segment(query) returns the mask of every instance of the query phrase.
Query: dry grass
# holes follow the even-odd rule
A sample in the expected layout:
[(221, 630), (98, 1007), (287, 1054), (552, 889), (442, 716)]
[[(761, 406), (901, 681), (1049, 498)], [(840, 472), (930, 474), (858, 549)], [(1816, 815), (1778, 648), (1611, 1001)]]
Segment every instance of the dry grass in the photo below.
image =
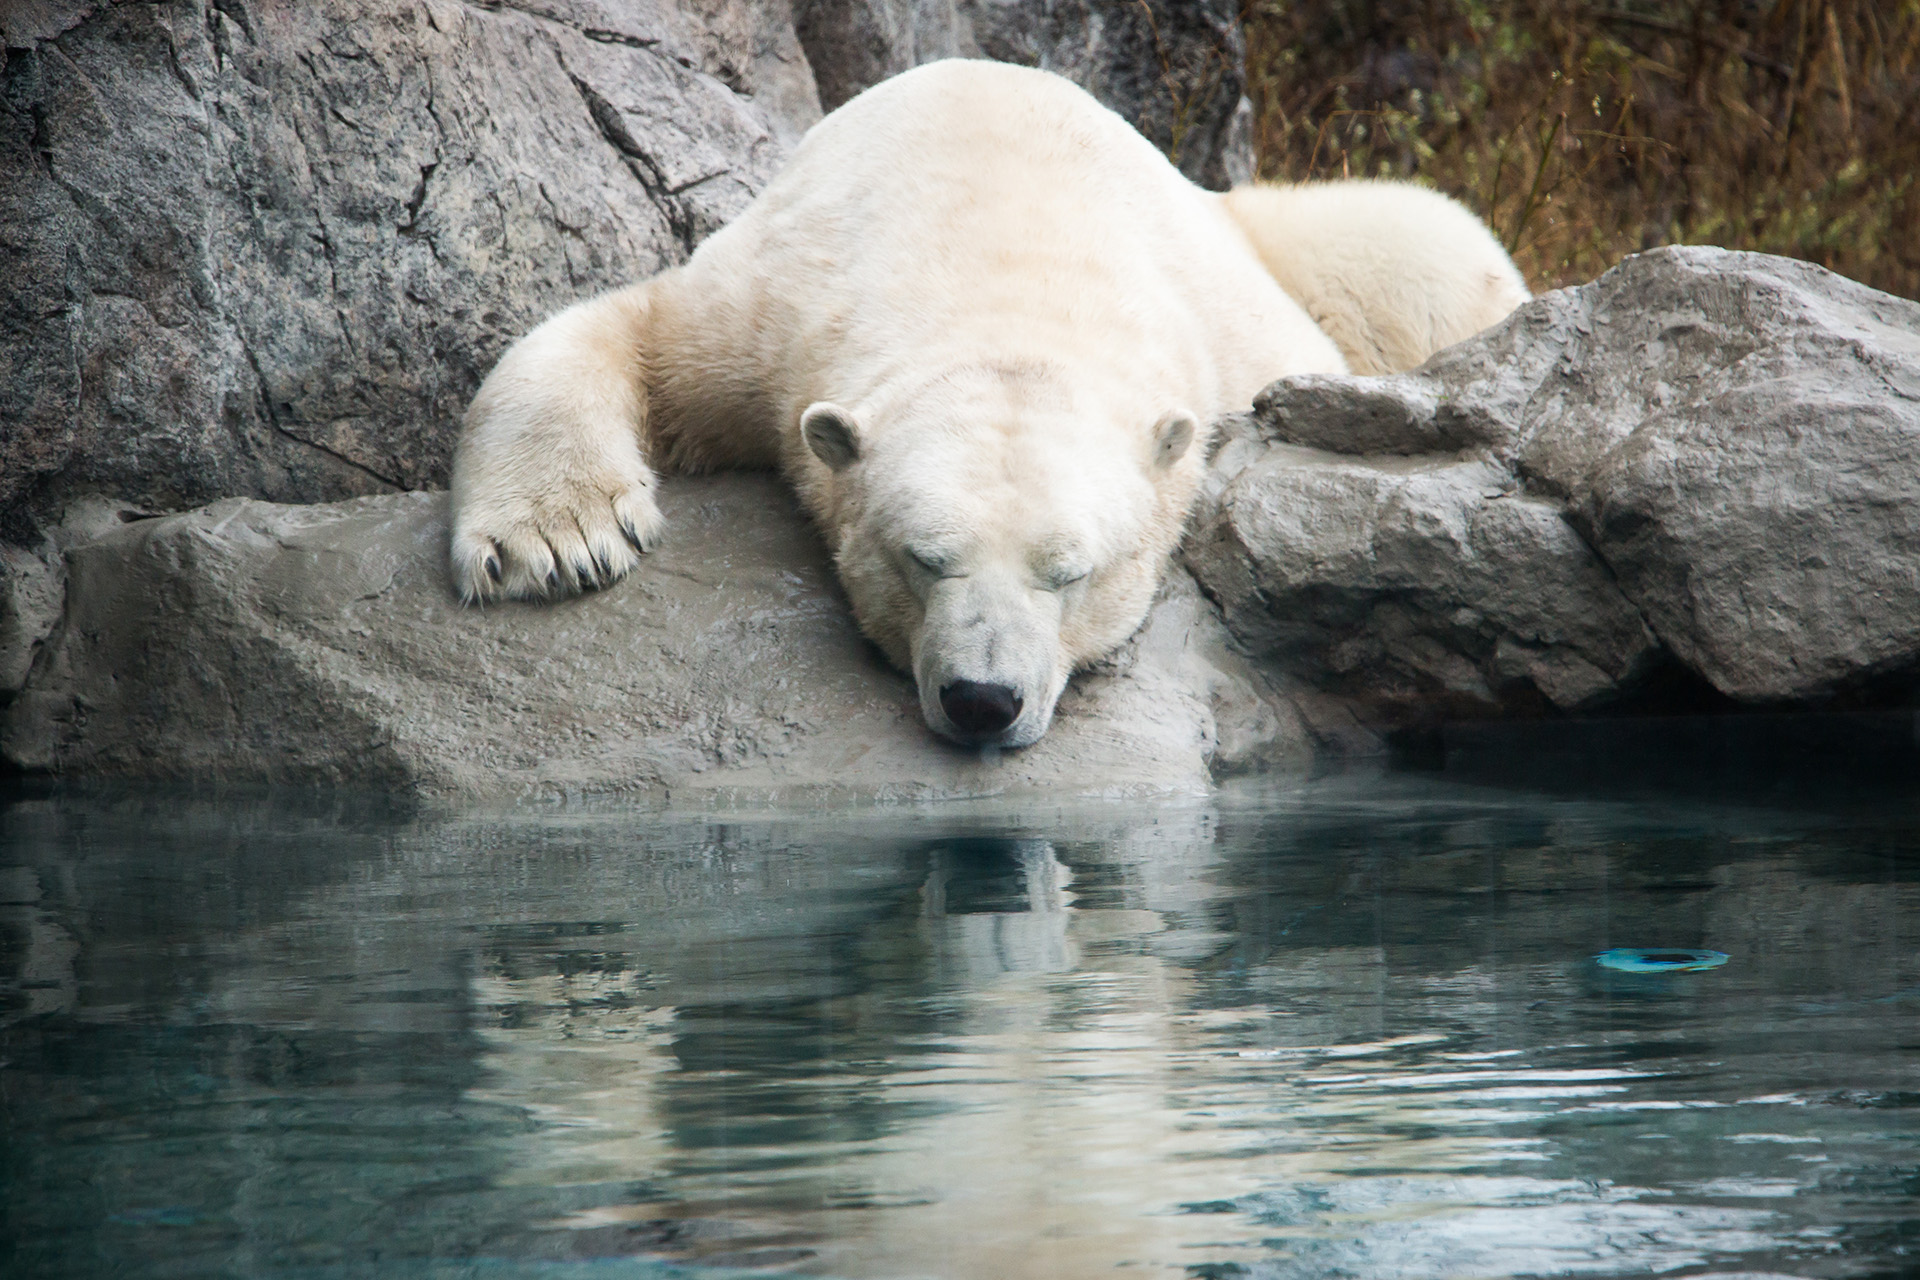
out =
[(1560, 0), (1249, 0), (1246, 19), (1261, 175), (1292, 180), (1343, 175), (1413, 177), (1463, 199), (1489, 220), (1537, 289), (1591, 279), (1626, 254), (1667, 243), (1709, 243), (1803, 257), (1893, 293), (1920, 298), (1920, 0), (1605, 0), (1588, 6)]

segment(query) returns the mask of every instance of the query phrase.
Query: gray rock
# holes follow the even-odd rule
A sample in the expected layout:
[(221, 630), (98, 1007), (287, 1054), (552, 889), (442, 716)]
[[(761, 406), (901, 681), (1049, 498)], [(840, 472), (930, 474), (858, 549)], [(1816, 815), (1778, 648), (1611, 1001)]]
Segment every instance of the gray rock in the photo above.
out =
[(1322, 687), (1344, 689), (1399, 711), (1483, 713), (1491, 709), (1583, 709), (1605, 701), (1651, 657), (1656, 646), (1639, 615), (1554, 506), (1525, 496), (1505, 469), (1490, 460), (1351, 458), (1276, 443), (1253, 450), (1224, 449), (1183, 554), (1250, 651)]
[(1392, 379), (1314, 378), (1277, 382), (1223, 445), (1185, 557), (1242, 642), (1288, 671), (1403, 709), (1576, 710), (1635, 695), (1637, 682), (1670, 657), (1728, 697), (1749, 703), (1810, 702), (1857, 694), (1873, 682), (1920, 675), (1920, 308), (1798, 261), (1691, 247), (1639, 255), (1590, 285), (1541, 296), (1494, 329)]
[(1299, 375), (1273, 385), (1256, 398), (1252, 425), (1263, 437), (1285, 443), (1349, 454), (1422, 454), (1448, 452), (1500, 442), (1503, 437), (1496, 424), (1458, 412), (1455, 403), (1442, 405), (1428, 380), (1402, 375), (1360, 378), (1347, 376)]
[(41, 643), (57, 624), (64, 598), (64, 577), (56, 558), (0, 543), (0, 703), (22, 690)]
[(813, 66), (823, 107), (831, 110), (866, 88), (915, 65), (945, 57), (983, 57), (1051, 70), (1070, 78), (1136, 126), (1196, 182), (1217, 190), (1252, 179), (1251, 105), (1245, 98), (1245, 47), (1236, 4), (1226, 0), (1090, 0), (1076, 4), (1010, 2), (1006, 0), (796, 0), (794, 14), (799, 37)]
[[(1571, 515), (1671, 652), (1725, 694), (1749, 702), (1821, 700), (1883, 676), (1920, 674), (1920, 305), (1889, 297), (1804, 263), (1701, 249), (1665, 256), (1594, 292), (1592, 338), (1567, 352), (1566, 411), (1527, 435), (1518, 461), (1526, 475), (1579, 476), (1570, 499)], [(1640, 413), (1622, 412), (1621, 398), (1640, 392)], [(1604, 383), (1614, 384), (1612, 396), (1577, 393)], [(1603, 361), (1587, 349), (1603, 339), (1610, 354)]]
[(44, 531), (34, 547), (20, 547), (0, 543), (0, 707), (22, 690), (42, 645), (58, 623), (65, 602), (66, 580), (64, 557), (67, 550), (117, 530), (127, 523), (153, 514), (98, 496), (85, 496), (71, 503), (58, 521)]
[(271, 7), (242, 0), (172, 0), (131, 6), (38, 0), (0, 13), (7, 48), (0, 100), (0, 512), (49, 521), (73, 495), (94, 491), (165, 509), (236, 494), (304, 501), (443, 482), (462, 407), (506, 344), (558, 305), (674, 263), (753, 196), (819, 111), (810, 73), (784, 9), (773, 0), (559, 0), (481, 5), (439, 0), (333, 0)]
[(15, 766), (66, 773), (254, 781), (316, 781), (485, 796), (628, 791), (669, 799), (926, 798), (1042, 789), (1108, 793), (1201, 790), (1211, 773), (1307, 760), (1317, 740), (1366, 745), (1366, 731), (1320, 698), (1298, 708), (1285, 688), (1232, 652), (1218, 615), (1183, 574), (1175, 574), (1137, 637), (1101, 669), (1076, 679), (1044, 741), (1024, 751), (987, 756), (946, 745), (924, 726), (912, 686), (858, 636), (822, 548), (773, 478), (741, 475), (677, 481), (664, 488), (670, 540), (617, 588), (559, 605), (462, 609), (445, 581), (445, 495), (408, 493), (303, 508), (232, 499), (186, 515), (137, 522), (68, 553), (68, 610), (0, 731), (0, 749)]

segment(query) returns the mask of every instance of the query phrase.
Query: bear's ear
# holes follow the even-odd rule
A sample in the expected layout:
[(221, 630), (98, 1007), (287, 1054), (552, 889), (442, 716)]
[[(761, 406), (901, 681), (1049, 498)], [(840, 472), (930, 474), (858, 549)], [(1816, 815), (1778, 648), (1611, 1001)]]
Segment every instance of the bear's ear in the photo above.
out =
[(814, 454), (833, 471), (843, 470), (859, 459), (861, 452), (861, 430), (857, 420), (851, 412), (835, 404), (822, 401), (809, 406), (802, 414), (800, 424), (803, 439)]
[(1153, 457), (1155, 466), (1163, 469), (1170, 467), (1184, 455), (1193, 441), (1197, 428), (1197, 420), (1193, 414), (1184, 410), (1173, 410), (1162, 416), (1153, 428)]

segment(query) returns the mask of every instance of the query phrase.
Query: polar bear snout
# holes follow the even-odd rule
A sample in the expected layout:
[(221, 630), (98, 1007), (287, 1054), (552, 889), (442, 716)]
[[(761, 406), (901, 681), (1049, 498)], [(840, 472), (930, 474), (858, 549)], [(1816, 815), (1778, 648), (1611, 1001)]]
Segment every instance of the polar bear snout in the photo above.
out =
[(940, 706), (955, 729), (971, 740), (989, 740), (999, 737), (1018, 720), (1024, 701), (1020, 693), (1006, 685), (957, 680), (940, 688), (938, 695)]
[(1045, 734), (1061, 684), (1058, 600), (1049, 593), (1027, 590), (1017, 569), (974, 561), (974, 572), (937, 581), (928, 590), (924, 614), (912, 638), (912, 666), (924, 720), (934, 732), (963, 746), (1017, 748), (1032, 744)]

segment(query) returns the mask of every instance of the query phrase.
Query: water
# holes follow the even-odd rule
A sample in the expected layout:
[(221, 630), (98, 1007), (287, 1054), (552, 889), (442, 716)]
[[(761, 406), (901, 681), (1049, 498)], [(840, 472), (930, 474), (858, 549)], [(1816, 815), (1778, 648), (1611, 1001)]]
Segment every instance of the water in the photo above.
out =
[[(1215, 801), (666, 818), (587, 808), (433, 815), (352, 799), (187, 800), (148, 793), (29, 794), (0, 810), (0, 1274), (12, 1277), (1082, 1277), (1915, 1276), (1920, 1263), (1920, 805), (1899, 795), (1837, 805), (1640, 794), (1610, 799), (1466, 785), (1446, 776), (1363, 775), (1227, 792)], [(1610, 971), (1593, 958), (1616, 947), (1721, 950), (1723, 966), (1656, 975)]]

